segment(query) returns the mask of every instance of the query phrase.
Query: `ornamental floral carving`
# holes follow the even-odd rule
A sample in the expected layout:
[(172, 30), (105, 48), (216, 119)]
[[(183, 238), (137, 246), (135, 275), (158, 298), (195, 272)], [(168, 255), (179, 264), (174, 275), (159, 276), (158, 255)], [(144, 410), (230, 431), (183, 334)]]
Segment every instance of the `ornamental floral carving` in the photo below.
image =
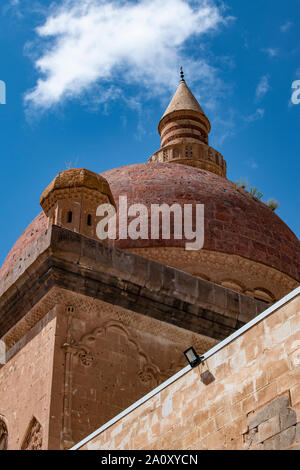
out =
[(106, 335), (109, 330), (114, 330), (125, 336), (128, 342), (136, 351), (140, 361), (141, 367), (138, 373), (138, 377), (143, 383), (147, 383), (153, 381), (157, 384), (160, 382), (160, 370), (158, 366), (154, 365), (148, 355), (143, 350), (139, 343), (134, 339), (129, 331), (121, 322), (112, 320), (105, 323), (101, 326), (96, 328), (90, 333), (84, 335), (76, 346), (80, 351), (78, 355), (83, 365), (90, 365), (93, 360), (93, 355), (89, 352), (91, 348), (93, 348), (98, 339)]

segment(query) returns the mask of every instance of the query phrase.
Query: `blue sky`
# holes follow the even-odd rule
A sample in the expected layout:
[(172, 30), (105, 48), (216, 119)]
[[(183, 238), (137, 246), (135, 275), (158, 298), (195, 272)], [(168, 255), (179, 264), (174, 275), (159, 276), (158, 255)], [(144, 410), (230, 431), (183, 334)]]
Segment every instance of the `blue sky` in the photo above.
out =
[(227, 0), (223, 1), (153, 0), (142, 1), (72, 0), (54, 2), (33, 0), (2, 0), (0, 8), (0, 77), (7, 85), (7, 103), (0, 106), (1, 162), (2, 171), (0, 216), (2, 221), (0, 244), (0, 265), (19, 235), (40, 211), (39, 200), (41, 193), (58, 172), (70, 166), (87, 168), (97, 172), (128, 164), (145, 162), (160, 146), (157, 124), (178, 84), (180, 64), (184, 67), (186, 80), (211, 121), (210, 144), (222, 153), (228, 164), (228, 178), (233, 181), (244, 179), (264, 193), (264, 200), (274, 198), (280, 202), (278, 214), (299, 237), (300, 233), (299, 205), (300, 143), (299, 135), (300, 106), (291, 103), (292, 83), (300, 77), (300, 0)]

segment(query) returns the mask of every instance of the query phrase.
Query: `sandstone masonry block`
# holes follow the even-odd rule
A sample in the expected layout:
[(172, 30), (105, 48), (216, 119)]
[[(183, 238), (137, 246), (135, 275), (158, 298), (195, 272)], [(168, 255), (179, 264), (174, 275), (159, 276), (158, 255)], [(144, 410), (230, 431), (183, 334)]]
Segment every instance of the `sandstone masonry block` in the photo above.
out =
[(295, 411), (290, 408), (285, 408), (287, 409), (283, 409), (280, 413), (280, 427), (282, 431), (296, 424), (297, 422), (297, 417)]
[(279, 433), (281, 429), (280, 424), (280, 420), (278, 415), (276, 415), (258, 426), (258, 442), (262, 442)]
[(253, 414), (248, 416), (249, 420), (249, 429), (253, 429), (276, 415), (279, 414), (280, 410), (288, 407), (289, 403), (289, 395), (285, 395), (280, 397), (262, 409), (258, 411)]

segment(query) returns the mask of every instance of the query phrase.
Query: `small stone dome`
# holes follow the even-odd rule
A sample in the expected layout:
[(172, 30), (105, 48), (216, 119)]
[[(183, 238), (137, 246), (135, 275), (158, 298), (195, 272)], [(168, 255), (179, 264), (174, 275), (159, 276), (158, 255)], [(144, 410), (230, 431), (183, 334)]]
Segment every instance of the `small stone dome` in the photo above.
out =
[(63, 190), (64, 194), (66, 191), (70, 193), (70, 195), (80, 188), (95, 191), (107, 195), (111, 203), (114, 205), (113, 197), (108, 183), (104, 177), (86, 169), (80, 168), (82, 169), (71, 169), (60, 172), (44, 191), (41, 197), (40, 204), (47, 215), (55, 202), (58, 196)]

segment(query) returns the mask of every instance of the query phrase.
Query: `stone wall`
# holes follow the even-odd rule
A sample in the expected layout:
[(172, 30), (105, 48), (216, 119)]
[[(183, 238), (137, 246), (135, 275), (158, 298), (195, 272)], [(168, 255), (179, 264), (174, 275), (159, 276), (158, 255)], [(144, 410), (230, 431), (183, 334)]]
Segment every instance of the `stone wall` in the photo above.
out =
[(58, 449), (70, 447), (168, 378), (184, 366), (183, 350), (192, 345), (202, 354), (261, 312), (265, 304), (244, 295), (132, 254), (108, 247), (99, 242), (59, 227), (51, 226), (25, 253), (0, 281), (0, 335), (7, 348), (7, 362), (0, 371), (0, 386), (1, 446), (6, 447), (8, 430), (8, 446), (12, 449), (39, 448)]
[(12, 356), (0, 370), (0, 414), (5, 418), (8, 434), (8, 450), (17, 449), (48, 449), (48, 436), (52, 374), (56, 322), (54, 309), (47, 314), (31, 331), (24, 335), (21, 341), (8, 353)]
[[(6, 342), (8, 336), (15, 337), (16, 324), (56, 285), (71, 291), (87, 295), (169, 323), (220, 340), (228, 336), (266, 308), (264, 303), (241, 294), (174, 269), (118, 249), (107, 247), (102, 243), (56, 226), (51, 226), (25, 253), (24, 257), (17, 262), (0, 281), (0, 336)], [(28, 329), (33, 326), (35, 321), (32, 317), (29, 323), (25, 322)], [(17, 336), (25, 331), (22, 327)], [(10, 343), (16, 339), (9, 338)]]
[[(0, 444), (11, 449), (67, 449), (129, 406), (175, 373), (185, 365), (183, 351), (191, 344), (201, 353), (213, 347), (218, 341), (175, 326), (96, 299), (55, 287), (48, 292), (8, 333), (5, 338), (8, 347), (7, 362), (0, 370)], [(8, 439), (5, 433), (8, 427)]]
[(126, 309), (80, 295), (58, 289), (54, 289), (51, 295), (57, 306), (57, 322), (53, 379), (50, 413), (49, 449), (69, 448), (156, 387), (183, 367), (185, 363), (183, 351), (192, 343), (201, 353), (215, 345), (217, 341), (135, 313)]
[(300, 293), (290, 301), (279, 308), (214, 354), (198, 367), (190, 371), (142, 405), (84, 445), (81, 449), (273, 449), (300, 449)]

